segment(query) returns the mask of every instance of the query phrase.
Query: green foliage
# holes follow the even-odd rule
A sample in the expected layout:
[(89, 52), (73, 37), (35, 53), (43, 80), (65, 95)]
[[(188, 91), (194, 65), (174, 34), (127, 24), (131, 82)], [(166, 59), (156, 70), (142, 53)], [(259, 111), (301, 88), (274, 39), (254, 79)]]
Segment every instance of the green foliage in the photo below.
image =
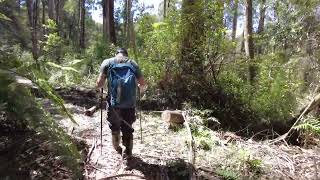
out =
[[(219, 76), (219, 83), (226, 92), (229, 93), (246, 104), (246, 107), (256, 112), (259, 118), (266, 120), (268, 123), (273, 122), (284, 122), (290, 119), (297, 106), (297, 100), (296, 100), (298, 89), (301, 83), (293, 75), (295, 69), (286, 63), (288, 60), (283, 54), (279, 53), (265, 56), (256, 61), (257, 76), (253, 85), (248, 82), (246, 73), (244, 73), (246, 68), (243, 68), (242, 62), (236, 63), (227, 67)], [(238, 70), (234, 69), (238, 67)]]
[(141, 49), (138, 53), (138, 58), (137, 60), (140, 65), (141, 66), (147, 81), (150, 86), (154, 87), (164, 74), (165, 72), (167, 73), (171, 72), (175, 70), (177, 65), (175, 61), (178, 50), (179, 52), (178, 32), (179, 22), (176, 17), (177, 14), (168, 17), (165, 22), (155, 22), (154, 16), (147, 14), (145, 14), (138, 23), (138, 28), (137, 32), (138, 42), (141, 43)]
[(258, 81), (256, 87), (259, 90), (254, 94), (254, 98), (251, 103), (253, 108), (260, 112), (262, 117), (265, 117), (269, 120), (279, 121), (287, 120), (290, 118), (297, 105), (296, 97), (298, 88), (300, 84), (298, 80), (289, 76), (295, 71), (290, 66), (288, 67), (285, 66), (286, 58), (281, 54), (275, 54), (277, 55), (266, 56), (259, 65), (260, 70), (258, 76)]
[(240, 175), (236, 172), (230, 169), (219, 169), (215, 172), (220, 176), (222, 176), (223, 179), (226, 180), (235, 180), (239, 179)]
[(59, 61), (60, 58), (63, 54), (63, 41), (61, 37), (59, 35), (57, 31), (57, 26), (54, 20), (48, 19), (47, 24), (46, 26), (45, 24), (46, 29), (50, 32), (47, 36), (46, 34), (46, 40), (44, 43), (44, 45), (45, 57), (51, 60), (55, 60)]
[(320, 120), (316, 118), (308, 118), (301, 123), (294, 127), (295, 129), (303, 131), (308, 133), (310, 132), (315, 134), (319, 134), (320, 136)]
[[(16, 121), (26, 125), (28, 129), (33, 130), (39, 135), (46, 137), (51, 144), (55, 147), (56, 153), (57, 158), (60, 158), (69, 168), (73, 170), (74, 174), (74, 178), (81, 176), (81, 171), (79, 168), (80, 157), (79, 153), (77, 149), (63, 130), (57, 124), (52, 118), (41, 106), (38, 101), (35, 100), (29, 89), (25, 87), (25, 85), (16, 83), (12, 75), (5, 71), (1, 70), (0, 73), (0, 82), (1, 86), (0, 91), (0, 103), (4, 108), (5, 111), (9, 113), (11, 117), (15, 117)], [(51, 94), (51, 92), (47, 92), (46, 94)], [(54, 101), (58, 101), (55, 98)], [(39, 80), (39, 84), (41, 83)], [(46, 91), (45, 89), (42, 90)]]

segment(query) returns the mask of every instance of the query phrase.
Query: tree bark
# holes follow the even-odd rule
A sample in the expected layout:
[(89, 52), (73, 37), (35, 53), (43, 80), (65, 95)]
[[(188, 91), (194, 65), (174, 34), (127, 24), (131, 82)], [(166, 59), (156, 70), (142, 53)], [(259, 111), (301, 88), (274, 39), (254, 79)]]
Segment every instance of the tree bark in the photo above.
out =
[(27, 5), (28, 13), (29, 24), (31, 31), (32, 50), (32, 53), (33, 57), (36, 61), (37, 64), (38, 54), (38, 40), (37, 36), (38, 26), (39, 8), (39, 0), (28, 0), (26, 1)]
[(166, 18), (167, 12), (167, 0), (164, 0), (163, 3), (163, 18)]
[[(245, 48), (245, 52), (247, 57), (251, 59), (254, 59), (254, 48), (252, 36), (252, 28), (253, 30), (252, 23), (252, 0), (245, 0), (245, 20), (244, 31), (244, 35), (245, 43), (244, 41)], [(248, 79), (251, 84), (252, 84), (255, 76), (255, 70), (254, 66), (250, 64), (250, 61), (249, 63), (248, 74), (249, 72)]]
[(55, 7), (55, 1), (53, 0), (48, 0), (48, 15), (49, 19), (50, 19), (54, 20), (55, 18), (55, 13), (54, 15)]
[(257, 33), (260, 34), (264, 31), (264, 23), (265, 19), (266, 5), (266, 0), (262, 0), (260, 10), (260, 15), (258, 28)]
[(102, 4), (103, 8), (103, 33), (104, 39), (108, 42), (115, 44), (116, 44), (116, 36), (114, 22), (114, 1), (112, 0), (103, 0)]
[(245, 46), (245, 50), (246, 56), (253, 60), (254, 56), (254, 48), (252, 36), (252, 0), (245, 0), (245, 17), (244, 30)]
[(237, 26), (238, 12), (238, 0), (234, 0), (233, 3), (234, 1), (233, 8), (233, 17), (232, 32), (232, 41), (235, 41), (236, 35)]
[(79, 23), (80, 27), (79, 30), (80, 28), (79, 41), (79, 45), (81, 49), (84, 49), (85, 47), (85, 0), (79, 0), (79, 7), (80, 5), (79, 10), (80, 10), (79, 13)]
[[(179, 60), (179, 65), (181, 68), (181, 75), (183, 78), (183, 82), (179, 82), (185, 90), (185, 93), (189, 96), (193, 94), (201, 94), (200, 88), (205, 79), (203, 74), (204, 70), (204, 66), (203, 61), (204, 57), (203, 52), (203, 42), (202, 40), (205, 32), (204, 25), (204, 20), (201, 15), (204, 13), (204, 4), (202, 0), (183, 0), (182, 4), (181, 13), (182, 22), (183, 26), (181, 26), (181, 41), (181, 57)], [(186, 97), (180, 97), (185, 100), (189, 97)], [(188, 83), (192, 81), (194, 83)]]
[(127, 4), (126, 11), (126, 25), (127, 23), (126, 29), (127, 27), (126, 32), (126, 38), (127, 44), (126, 42), (127, 47), (132, 47), (132, 37), (133, 33), (132, 35), (133, 22), (133, 18), (131, 10), (132, 8), (132, 0), (127, 0), (126, 6)]
[[(266, 0), (262, 0), (260, 7), (260, 15), (258, 27), (257, 34), (260, 35), (263, 33), (264, 29), (265, 14), (266, 10)], [(256, 47), (258, 49), (256, 50), (258, 54), (261, 54), (262, 52), (262, 48), (261, 44)]]
[(17, 10), (20, 15), (21, 12), (21, 0), (17, 0)]

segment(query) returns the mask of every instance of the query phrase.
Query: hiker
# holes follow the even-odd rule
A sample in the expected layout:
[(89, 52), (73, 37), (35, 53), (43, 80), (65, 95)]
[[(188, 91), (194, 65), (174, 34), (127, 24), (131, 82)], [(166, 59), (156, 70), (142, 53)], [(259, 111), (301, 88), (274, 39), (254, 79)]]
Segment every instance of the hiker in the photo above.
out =
[[(97, 80), (96, 84), (97, 88), (102, 88), (105, 84), (106, 79), (108, 79), (108, 89), (107, 108), (108, 112), (107, 119), (109, 122), (109, 126), (112, 132), (112, 144), (117, 153), (123, 156), (123, 160), (129, 161), (132, 155), (133, 141), (133, 134), (134, 130), (132, 127), (133, 122), (136, 120), (135, 114), (136, 96), (136, 90), (137, 84), (140, 89), (140, 92), (144, 91), (145, 83), (143, 76), (139, 67), (135, 61), (128, 58), (128, 54), (127, 50), (123, 48), (119, 48), (116, 52), (115, 57), (108, 59), (104, 60), (101, 65), (100, 70), (100, 74)], [(122, 133), (122, 143), (125, 148), (124, 152), (120, 146), (120, 130)]]

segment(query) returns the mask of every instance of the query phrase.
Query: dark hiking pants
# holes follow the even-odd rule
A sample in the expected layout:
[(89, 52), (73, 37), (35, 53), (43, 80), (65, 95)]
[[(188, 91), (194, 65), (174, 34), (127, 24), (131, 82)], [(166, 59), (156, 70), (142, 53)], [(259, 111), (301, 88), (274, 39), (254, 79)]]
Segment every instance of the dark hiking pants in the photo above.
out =
[[(112, 132), (113, 133), (117, 133), (121, 131), (122, 133), (122, 141), (125, 146), (128, 142), (132, 141), (134, 129), (133, 130), (132, 125), (136, 119), (135, 114), (135, 109), (133, 108), (126, 109), (122, 109), (110, 107), (108, 109), (108, 114), (107, 119), (109, 122), (109, 126)], [(128, 122), (126, 123), (122, 122), (124, 121)], [(131, 127), (127, 126), (130, 125)]]

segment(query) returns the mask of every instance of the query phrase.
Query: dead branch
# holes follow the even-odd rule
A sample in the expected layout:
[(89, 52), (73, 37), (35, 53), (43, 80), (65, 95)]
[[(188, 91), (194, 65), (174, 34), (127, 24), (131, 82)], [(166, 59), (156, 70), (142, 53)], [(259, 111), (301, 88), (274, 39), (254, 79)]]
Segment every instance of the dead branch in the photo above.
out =
[(186, 127), (188, 132), (189, 138), (189, 162), (191, 165), (189, 169), (190, 169), (190, 179), (192, 179), (194, 173), (193, 172), (194, 167), (193, 169), (193, 167), (195, 163), (195, 151), (194, 147), (195, 145), (190, 126), (188, 121), (187, 114), (185, 111), (182, 113), (184, 120), (185, 118), (185, 122), (184, 124)]
[(294, 119), (298, 118), (297, 119), (288, 131), (289, 132), (287, 132), (279, 137), (269, 142), (270, 144), (274, 144), (275, 143), (283, 140), (291, 133), (294, 128), (301, 120), (303, 116), (308, 114), (309, 113), (314, 109), (319, 106), (320, 102), (320, 94), (317, 94), (310, 103), (300, 111), (301, 113), (296, 116), (295, 117)]
[(90, 108), (85, 110), (85, 115), (87, 116), (91, 116), (98, 110), (98, 106), (94, 106)]
[(108, 180), (116, 178), (124, 177), (128, 176), (142, 178), (140, 179), (145, 179), (145, 177), (139, 175), (131, 174), (120, 174), (112, 176), (111, 176), (99, 179), (102, 180)]
[(85, 162), (89, 162), (91, 158), (91, 156), (93, 152), (96, 147), (97, 138), (96, 140), (95, 136), (92, 140), (92, 145), (86, 158)]

